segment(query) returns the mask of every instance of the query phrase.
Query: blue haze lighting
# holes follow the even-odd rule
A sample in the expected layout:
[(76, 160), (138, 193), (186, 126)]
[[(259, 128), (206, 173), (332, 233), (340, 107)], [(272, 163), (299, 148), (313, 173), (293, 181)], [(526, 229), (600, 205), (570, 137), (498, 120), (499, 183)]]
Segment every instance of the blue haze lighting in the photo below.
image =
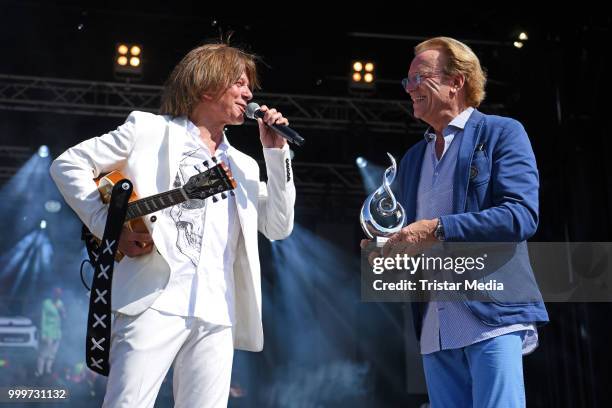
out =
[(382, 185), (382, 180), (384, 169), (383, 167), (373, 164), (363, 157), (359, 156), (356, 160), (356, 164), (362, 177), (365, 192), (368, 194), (372, 193), (375, 190)]

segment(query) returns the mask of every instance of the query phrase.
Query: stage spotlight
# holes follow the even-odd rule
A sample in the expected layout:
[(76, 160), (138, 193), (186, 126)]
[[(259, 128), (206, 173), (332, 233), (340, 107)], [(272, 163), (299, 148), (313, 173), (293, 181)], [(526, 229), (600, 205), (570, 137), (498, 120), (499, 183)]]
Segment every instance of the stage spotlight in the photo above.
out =
[(45, 158), (49, 156), (49, 150), (47, 146), (45, 145), (43, 145), (39, 147), (38, 151), (38, 155), (43, 158)]
[(515, 48), (520, 49), (524, 46), (524, 43), (520, 41), (513, 41), (515, 42), (513, 44)]
[(360, 168), (365, 168), (368, 164), (367, 160), (365, 158), (361, 157), (357, 157), (356, 162), (357, 167)]
[(47, 220), (41, 219), (39, 223), (24, 236), (19, 239), (12, 246), (7, 248), (4, 253), (0, 254), (0, 262), (3, 267), (0, 275), (3, 275), (3, 280), (2, 293), (11, 296), (17, 296), (27, 298), (35, 294), (36, 289), (40, 287), (42, 277), (51, 273), (52, 261), (54, 250), (47, 232), (43, 230), (47, 228)]
[(374, 93), (375, 87), (374, 63), (370, 61), (367, 62), (355, 61), (352, 64), (352, 69), (351, 80), (349, 80), (349, 92), (353, 94), (368, 95)]
[(53, 200), (47, 200), (44, 206), (46, 211), (52, 213), (56, 213), (60, 211), (61, 209), (61, 204), (59, 201)]
[(528, 36), (527, 33), (523, 32), (522, 31), (519, 35), (518, 39), (522, 41), (524, 41), (528, 40)]
[(116, 79), (129, 80), (137, 80), (142, 78), (142, 67), (143, 63), (142, 54), (143, 50), (141, 45), (135, 44), (119, 43), (115, 48), (116, 52), (115, 56), (114, 71)]

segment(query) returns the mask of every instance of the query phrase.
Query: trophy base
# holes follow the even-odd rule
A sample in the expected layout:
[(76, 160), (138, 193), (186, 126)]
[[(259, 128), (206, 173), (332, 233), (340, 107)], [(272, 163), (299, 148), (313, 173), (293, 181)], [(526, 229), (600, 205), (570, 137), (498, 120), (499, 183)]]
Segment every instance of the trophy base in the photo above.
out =
[(388, 237), (384, 237), (376, 236), (375, 239), (376, 247), (381, 248), (385, 245), (389, 238)]

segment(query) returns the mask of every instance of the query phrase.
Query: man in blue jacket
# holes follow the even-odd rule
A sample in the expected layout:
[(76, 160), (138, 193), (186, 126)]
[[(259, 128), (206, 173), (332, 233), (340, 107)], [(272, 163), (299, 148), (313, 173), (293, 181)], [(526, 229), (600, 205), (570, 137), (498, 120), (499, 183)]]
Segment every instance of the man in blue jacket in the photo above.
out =
[(528, 299), (473, 301), (461, 296), (460, 301), (446, 302), (434, 301), (413, 304), (416, 331), (420, 344), (431, 407), (523, 407), (525, 403), (522, 363), (522, 355), (533, 351), (537, 346), (538, 339), (536, 326), (549, 320), (528, 261), (526, 242), (536, 231), (538, 223), (538, 174), (535, 158), (527, 135), (521, 124), (513, 119), (483, 114), (476, 109), (484, 98), (485, 76), (477, 57), (468, 46), (451, 38), (437, 37), (415, 46), (415, 55), (403, 85), (413, 102), (414, 116), (430, 125), (423, 139), (408, 151), (401, 162), (399, 173), (400, 201), (406, 210), (408, 225), (390, 239), (385, 248), (387, 254), (396, 245), (420, 247), (439, 242), (514, 242), (515, 248), (496, 276), (502, 280), (519, 282), (535, 295)]

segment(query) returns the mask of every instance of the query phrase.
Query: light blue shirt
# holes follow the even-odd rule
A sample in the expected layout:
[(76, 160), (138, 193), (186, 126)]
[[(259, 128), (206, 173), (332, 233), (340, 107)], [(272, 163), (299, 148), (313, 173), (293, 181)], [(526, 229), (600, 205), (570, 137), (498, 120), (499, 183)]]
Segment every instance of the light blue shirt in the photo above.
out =
[[(488, 326), (479, 320), (460, 299), (456, 301), (430, 301), (424, 317), (420, 342), (421, 354), (428, 354), (442, 350), (465, 347), (478, 342), (512, 332), (524, 331), (523, 342), (523, 354), (531, 353), (537, 346), (538, 338), (534, 324), (515, 324), (499, 327)], [(428, 143), (425, 149), (417, 195), (417, 220), (436, 218), (453, 213), (453, 185), (458, 152), (465, 125), (474, 110), (470, 107), (454, 118), (442, 132), (445, 144), (442, 156), (438, 161), (435, 150), (436, 135), (430, 127), (426, 132), (424, 137)]]

